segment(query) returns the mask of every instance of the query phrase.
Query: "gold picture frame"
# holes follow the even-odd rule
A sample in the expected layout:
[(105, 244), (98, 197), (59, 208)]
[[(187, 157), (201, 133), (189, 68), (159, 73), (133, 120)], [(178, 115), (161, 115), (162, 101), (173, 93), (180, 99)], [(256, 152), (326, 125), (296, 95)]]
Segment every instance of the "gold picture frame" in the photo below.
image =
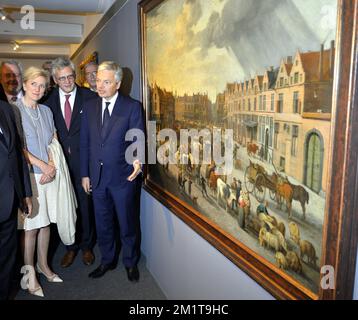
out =
[[(143, 104), (145, 108), (148, 128), (153, 128), (151, 121), (155, 121), (156, 132), (167, 127), (178, 133), (180, 129), (194, 128), (200, 130), (206, 128), (232, 129), (237, 152), (233, 161), (240, 179), (234, 180), (234, 174), (226, 177), (222, 189), (234, 191), (236, 181), (241, 179), (241, 191), (247, 192), (252, 206), (247, 215), (239, 206), (238, 194), (235, 202), (225, 203), (229, 196), (220, 195), (218, 178), (210, 191), (210, 176), (200, 168), (194, 176), (195, 165), (167, 164), (147, 164), (145, 179), (145, 189), (275, 297), (281, 299), (352, 299), (353, 292), (357, 246), (357, 220), (356, 215), (357, 191), (357, 139), (352, 133), (358, 126), (356, 104), (357, 52), (357, 0), (323, 0), (315, 3), (307, 16), (303, 7), (295, 7), (291, 1), (285, 2), (292, 7), (270, 5), (271, 1), (263, 0), (240, 6), (244, 1), (225, 1), (211, 2), (176, 0), (143, 0), (139, 4)], [(319, 14), (321, 24), (334, 22), (334, 36), (312, 44), (309, 39), (314, 39), (312, 28)], [(269, 221), (260, 221), (259, 205), (268, 202)], [(223, 75), (227, 77), (226, 85), (213, 89), (212, 83)], [(282, 180), (273, 180), (275, 175), (286, 180), (287, 192), (284, 196)], [(270, 67), (272, 52), (279, 52), (274, 67)], [(275, 207), (285, 198), (287, 211)], [(298, 226), (302, 236), (295, 239), (294, 225)], [(295, 8), (301, 19), (293, 18), (290, 8)], [(278, 233), (279, 220), (287, 231)], [(294, 189), (300, 189), (300, 196), (293, 196)], [(296, 49), (288, 52), (284, 48), (290, 46)], [(270, 236), (281, 243), (276, 246)], [(315, 238), (314, 231), (318, 229), (319, 237)], [(237, 71), (234, 76), (229, 71), (233, 69)], [(245, 218), (249, 227), (242, 225)], [(222, 216), (230, 223), (225, 224)]]

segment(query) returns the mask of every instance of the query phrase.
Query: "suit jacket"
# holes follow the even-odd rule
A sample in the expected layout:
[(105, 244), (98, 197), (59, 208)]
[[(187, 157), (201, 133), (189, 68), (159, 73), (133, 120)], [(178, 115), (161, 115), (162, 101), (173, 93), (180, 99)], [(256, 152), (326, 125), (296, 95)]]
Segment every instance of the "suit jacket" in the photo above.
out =
[[(8, 103), (8, 100), (5, 92), (1, 83), (0, 84), (0, 100)], [(25, 93), (23, 89), (21, 89), (21, 90), (24, 96)]]
[(7, 103), (0, 101), (0, 125), (5, 139), (5, 143), (0, 139), (0, 222), (6, 221), (11, 216), (14, 200), (15, 191), (18, 198), (21, 199), (25, 196), (29, 197), (32, 195), (31, 190), (31, 186), (29, 176), (28, 167), (24, 158), (22, 150), (20, 148), (20, 142), (15, 123), (15, 117), (11, 106)]
[[(112, 185), (120, 185), (126, 182), (127, 177), (132, 173), (133, 169), (132, 163), (127, 163), (125, 157), (126, 149), (134, 142), (130, 141), (125, 141), (125, 137), (128, 130), (133, 129), (140, 129), (143, 135), (137, 138), (137, 144), (141, 144), (142, 150), (144, 155), (144, 125), (143, 113), (141, 103), (129, 97), (118, 94), (110, 119), (109, 126), (107, 133), (103, 138), (101, 133), (102, 123), (102, 98), (98, 98), (87, 102), (85, 106), (82, 119), (81, 134), (81, 177), (90, 177), (93, 189), (98, 185), (100, 179), (101, 169), (111, 173), (111, 181), (107, 181)], [(144, 159), (139, 160), (144, 161)]]
[(55, 126), (57, 130), (58, 138), (63, 150), (71, 174), (76, 180), (80, 180), (80, 138), (81, 116), (84, 103), (88, 100), (98, 97), (97, 94), (86, 88), (77, 87), (76, 95), (72, 113), (71, 122), (69, 130), (67, 129), (63, 115), (61, 110), (59, 88), (54, 88), (48, 100), (43, 103), (48, 106), (52, 110)]
[(0, 100), (6, 102), (8, 102), (7, 97), (3, 88), (2, 84), (0, 82)]

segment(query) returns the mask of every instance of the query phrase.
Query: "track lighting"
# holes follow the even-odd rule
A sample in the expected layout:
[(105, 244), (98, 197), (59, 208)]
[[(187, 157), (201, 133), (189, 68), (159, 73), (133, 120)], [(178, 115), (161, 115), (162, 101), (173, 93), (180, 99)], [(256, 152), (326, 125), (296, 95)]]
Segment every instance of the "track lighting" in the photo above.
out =
[(13, 46), (13, 50), (16, 51), (20, 49), (20, 44), (19, 44), (15, 41), (12, 42)]
[(8, 20), (12, 22), (13, 23), (17, 22), (12, 18), (10, 14), (6, 12), (3, 8), (0, 7), (0, 20), (3, 21)]
[(2, 21), (6, 20), (6, 14), (4, 14), (3, 9), (0, 9), (0, 18)]

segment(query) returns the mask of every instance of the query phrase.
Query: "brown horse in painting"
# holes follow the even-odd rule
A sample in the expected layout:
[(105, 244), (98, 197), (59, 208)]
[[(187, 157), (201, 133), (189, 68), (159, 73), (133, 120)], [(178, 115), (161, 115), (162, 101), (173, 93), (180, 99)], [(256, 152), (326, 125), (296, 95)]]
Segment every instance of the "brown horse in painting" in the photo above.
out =
[(272, 176), (273, 179), (276, 183), (276, 200), (281, 210), (282, 202), (283, 198), (286, 202), (286, 206), (288, 213), (289, 219), (291, 216), (292, 207), (293, 193), (293, 189), (289, 182), (287, 180), (283, 179), (279, 176), (276, 175), (278, 174), (273, 173)]
[(217, 188), (217, 181), (219, 178), (223, 180), (226, 184), (227, 178), (227, 176), (225, 175), (219, 175), (214, 172), (216, 171), (211, 171), (210, 174), (208, 184), (210, 188), (213, 192), (216, 192)]
[(291, 186), (293, 190), (293, 200), (299, 201), (301, 205), (303, 213), (303, 220), (305, 220), (306, 216), (306, 209), (305, 205), (309, 203), (309, 194), (303, 186), (299, 185), (295, 185), (290, 182), (289, 182), (288, 178), (286, 178), (288, 182)]

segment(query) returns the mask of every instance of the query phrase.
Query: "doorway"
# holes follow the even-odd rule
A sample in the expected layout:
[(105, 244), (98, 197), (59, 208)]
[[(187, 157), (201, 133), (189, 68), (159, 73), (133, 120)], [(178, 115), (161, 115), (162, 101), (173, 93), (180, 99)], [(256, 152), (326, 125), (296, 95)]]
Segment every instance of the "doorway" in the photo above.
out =
[(305, 184), (316, 193), (319, 193), (321, 189), (322, 174), (323, 160), (323, 147), (322, 140), (319, 134), (315, 132), (309, 135), (307, 139), (306, 150), (307, 150), (306, 155), (306, 161)]

